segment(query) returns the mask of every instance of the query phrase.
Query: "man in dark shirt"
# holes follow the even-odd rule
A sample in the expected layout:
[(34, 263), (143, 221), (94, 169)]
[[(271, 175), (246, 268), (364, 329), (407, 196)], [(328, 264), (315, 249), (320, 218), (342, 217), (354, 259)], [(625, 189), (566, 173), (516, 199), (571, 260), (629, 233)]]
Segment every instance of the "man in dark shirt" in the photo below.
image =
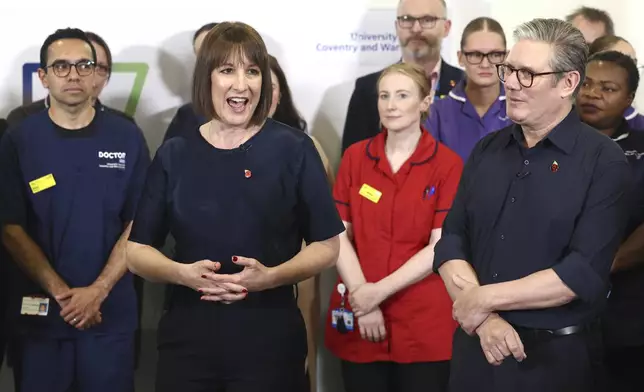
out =
[[(186, 103), (180, 107), (169, 125), (164, 137), (163, 141), (165, 141), (176, 136), (183, 135), (190, 130), (194, 130), (201, 125), (207, 122), (204, 118), (196, 113), (192, 103)], [(208, 32), (218, 24), (213, 22), (204, 25), (195, 32), (193, 36), (193, 49), (195, 54), (198, 52), (204, 39)]]
[[(113, 63), (113, 59), (111, 49), (103, 38), (97, 34), (93, 32), (86, 31), (85, 34), (93, 46), (96, 56), (96, 63), (94, 71), (94, 78), (92, 98), (96, 109), (118, 115), (132, 122), (135, 122), (132, 117), (121, 111), (104, 105), (99, 99), (100, 95), (109, 82), (111, 75)], [(26, 105), (20, 106), (12, 110), (7, 117), (8, 125), (15, 126), (31, 115), (37, 113), (45, 111), (50, 107), (50, 97), (48, 96), (43, 99), (38, 100)], [(134, 280), (135, 287), (137, 294), (137, 302), (139, 314), (139, 328), (136, 333), (135, 352), (135, 363), (137, 366), (140, 355), (141, 332), (140, 327), (142, 313), (143, 295), (143, 280), (139, 277), (135, 275)], [(13, 367), (16, 385), (16, 389), (19, 389), (20, 377), (20, 352), (10, 347), (9, 350), (9, 366)]]
[(556, 19), (537, 19), (520, 26), (514, 33), (516, 41), (505, 62), (497, 66), (499, 78), (504, 82), (507, 99), (507, 113), (514, 124), (482, 139), (475, 148), (466, 165), (453, 206), (444, 223), (442, 237), (436, 248), (434, 269), (440, 273), (454, 302), (452, 314), (462, 327), (455, 333), (450, 385), (451, 391), (515, 391), (588, 392), (602, 386), (600, 336), (596, 321), (609, 291), (608, 278), (614, 255), (621, 241), (627, 209), (625, 193), (630, 190), (631, 172), (623, 152), (613, 141), (581, 122), (572, 104), (584, 78), (588, 49), (582, 34), (570, 24)]
[(10, 128), (0, 143), (0, 224), (3, 242), (15, 263), (25, 273), (15, 277), (19, 280), (12, 293), (9, 313), (16, 318), (16, 330), (20, 337), (21, 392), (44, 391), (61, 392), (73, 389), (80, 392), (131, 391), (134, 387), (134, 333), (137, 323), (137, 308), (132, 276), (126, 269), (124, 247), (149, 161), (149, 152), (141, 131), (133, 122), (111, 112), (98, 110), (92, 101), (95, 61), (95, 51), (84, 33), (76, 28), (57, 31), (46, 39), (41, 47), (39, 77), (49, 91), (51, 108), (31, 115)]
[[(451, 22), (447, 17), (447, 9), (445, 0), (401, 0), (398, 7), (396, 23), (396, 33), (399, 38), (402, 51), (402, 61), (406, 63), (413, 63), (423, 67), (431, 83), (433, 98), (439, 98), (447, 94), (463, 78), (463, 71), (444, 62), (440, 55), (442, 40), (448, 35), (451, 28)], [(353, 143), (375, 136), (381, 129), (377, 106), (378, 98), (377, 83), (382, 71), (378, 71), (357, 79), (349, 104), (342, 139), (342, 153)]]
[(640, 375), (644, 365), (644, 157), (644, 132), (632, 131), (621, 113), (632, 104), (640, 79), (636, 63), (629, 56), (613, 51), (596, 54), (589, 59), (586, 78), (577, 100), (580, 117), (585, 122), (611, 138), (622, 148), (633, 171), (635, 182), (630, 197), (630, 206), (626, 231), (611, 268), (611, 291), (602, 321), (602, 327), (606, 368), (611, 391), (644, 391), (644, 378)]

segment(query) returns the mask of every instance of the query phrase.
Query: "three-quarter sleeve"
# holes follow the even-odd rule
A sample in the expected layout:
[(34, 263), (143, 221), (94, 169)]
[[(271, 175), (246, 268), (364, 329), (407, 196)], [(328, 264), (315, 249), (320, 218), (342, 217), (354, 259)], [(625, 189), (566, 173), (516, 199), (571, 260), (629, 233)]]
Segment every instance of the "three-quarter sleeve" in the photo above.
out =
[(22, 177), (18, 151), (15, 142), (10, 133), (6, 133), (0, 141), (0, 182), (3, 186), (0, 186), (0, 227), (10, 224), (25, 226), (27, 214), (26, 206), (27, 202), (24, 183)]
[(300, 232), (307, 243), (322, 241), (336, 236), (344, 231), (344, 226), (338, 215), (331, 193), (323, 164), (319, 155), (311, 139), (307, 137), (302, 139), (302, 152), (299, 164), (298, 177), (298, 198), (297, 209)]
[(169, 231), (169, 223), (167, 205), (168, 174), (163, 164), (163, 156), (164, 148), (158, 150), (148, 169), (144, 185), (137, 205), (136, 212), (129, 240), (135, 242), (159, 248), (163, 246), (167, 235)]
[(487, 141), (487, 137), (478, 142), (463, 169), (462, 173), (452, 205), (444, 220), (442, 230), (441, 238), (436, 245), (433, 268), (436, 273), (446, 261), (459, 259), (462, 260), (470, 261), (471, 249), (468, 234), (468, 218), (466, 208), (466, 201), (468, 198), (469, 184), (475, 174), (474, 172), (478, 163), (479, 157)]
[(587, 194), (586, 202), (575, 226), (569, 248), (569, 252), (553, 269), (566, 286), (572, 290), (580, 300), (587, 302), (594, 302), (606, 296), (609, 273), (616, 252), (622, 239), (623, 232), (629, 213), (626, 195), (631, 185), (631, 171), (625, 159), (621, 161), (614, 161), (596, 169), (596, 173)]
[(454, 162), (452, 163), (450, 168), (445, 171), (445, 175), (441, 180), (437, 189), (438, 196), (432, 228), (435, 229), (442, 228), (446, 217), (451, 209), (457, 192), (463, 168), (462, 162), (454, 156)]
[(125, 223), (133, 220), (136, 213), (136, 210), (139, 199), (146, 180), (146, 176), (150, 163), (149, 150), (141, 131), (137, 126), (137, 132), (139, 133), (138, 142), (138, 151), (132, 174), (129, 180), (125, 204), (121, 214), (121, 218)]
[(353, 147), (344, 154), (341, 160), (335, 184), (333, 190), (333, 197), (339, 214), (342, 220), (346, 222), (351, 222), (350, 192), (352, 183), (351, 172), (351, 156), (354, 149)]

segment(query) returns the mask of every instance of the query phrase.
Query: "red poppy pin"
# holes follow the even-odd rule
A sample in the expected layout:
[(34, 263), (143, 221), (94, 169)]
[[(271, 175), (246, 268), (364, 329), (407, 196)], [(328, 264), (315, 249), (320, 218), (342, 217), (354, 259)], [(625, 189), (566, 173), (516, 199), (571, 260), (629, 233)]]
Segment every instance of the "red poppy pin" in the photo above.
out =
[(551, 172), (557, 172), (559, 169), (559, 165), (557, 161), (553, 161), (553, 162), (550, 167)]
[(252, 176), (252, 172), (250, 170), (246, 169), (244, 171), (245, 178), (247, 178), (247, 179), (251, 177)]

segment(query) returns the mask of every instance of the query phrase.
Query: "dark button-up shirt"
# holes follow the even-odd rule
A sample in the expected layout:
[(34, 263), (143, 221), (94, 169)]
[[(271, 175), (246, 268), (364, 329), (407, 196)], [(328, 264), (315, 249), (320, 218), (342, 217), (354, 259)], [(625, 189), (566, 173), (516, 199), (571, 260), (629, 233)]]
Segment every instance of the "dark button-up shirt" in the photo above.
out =
[(616, 251), (622, 239), (627, 208), (626, 195), (631, 184), (631, 172), (623, 152), (616, 143), (594, 129), (582, 123), (574, 109), (542, 141), (532, 148), (526, 148), (521, 127), (515, 124), (487, 136), (477, 144), (466, 165), (453, 206), (444, 224), (442, 238), (437, 245), (434, 266), (436, 270), (448, 260), (463, 259), (471, 263), (482, 285), (517, 280), (542, 270), (552, 269), (578, 298), (563, 306), (537, 310), (520, 310), (500, 313), (508, 322), (525, 327), (554, 329), (583, 323), (595, 318), (605, 302), (608, 291), (609, 271)]

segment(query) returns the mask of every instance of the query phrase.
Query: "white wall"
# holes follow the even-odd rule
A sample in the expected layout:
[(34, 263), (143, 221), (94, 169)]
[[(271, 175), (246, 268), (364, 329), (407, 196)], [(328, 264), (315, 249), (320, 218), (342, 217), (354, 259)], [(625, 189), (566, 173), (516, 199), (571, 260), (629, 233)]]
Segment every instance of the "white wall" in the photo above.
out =
[[(161, 2), (149, 0), (116, 0), (108, 3), (88, 3), (80, 7), (72, 3), (55, 8), (49, 0), (32, 0), (27, 3), (1, 1), (0, 9), (3, 21), (0, 25), (2, 59), (0, 66), (0, 118), (22, 102), (22, 63), (38, 61), (38, 50), (45, 37), (57, 28), (72, 26), (94, 31), (103, 36), (113, 49), (115, 62), (140, 62), (148, 64), (149, 70), (135, 118), (142, 127), (153, 150), (158, 146), (168, 123), (179, 105), (189, 99), (189, 78), (194, 62), (191, 45), (191, 36), (196, 27), (210, 21), (241, 20), (255, 26), (265, 38), (268, 48), (280, 61), (287, 74), (297, 105), (311, 125), (312, 133), (319, 139), (334, 164), (339, 161), (340, 137), (346, 113), (346, 106), (356, 77), (380, 69), (400, 58), (397, 52), (323, 53), (316, 50), (316, 44), (352, 44), (350, 37), (351, 32), (394, 33), (394, 19), (397, 0), (246, 0), (242, 2), (226, 2), (195, 0), (183, 0), (175, 6), (161, 6)], [(484, 15), (493, 17), (500, 21), (509, 35), (518, 24), (535, 17), (562, 17), (583, 3), (575, 0), (447, 0), (453, 28), (444, 48), (444, 58), (453, 64), (462, 28), (474, 17)], [(644, 59), (644, 37), (639, 34), (640, 16), (644, 10), (641, 0), (588, 0), (582, 4), (607, 9), (614, 18), (618, 33), (631, 41)], [(122, 109), (130, 92), (134, 74), (115, 74), (103, 97), (106, 104)], [(321, 392), (341, 392), (337, 363), (323, 348), (319, 363)], [(144, 327), (153, 328), (159, 315), (161, 293), (158, 286), (149, 286), (146, 299)], [(325, 274), (322, 295), (324, 313), (334, 277), (332, 272)], [(45, 93), (35, 80), (34, 99), (42, 97)]]

